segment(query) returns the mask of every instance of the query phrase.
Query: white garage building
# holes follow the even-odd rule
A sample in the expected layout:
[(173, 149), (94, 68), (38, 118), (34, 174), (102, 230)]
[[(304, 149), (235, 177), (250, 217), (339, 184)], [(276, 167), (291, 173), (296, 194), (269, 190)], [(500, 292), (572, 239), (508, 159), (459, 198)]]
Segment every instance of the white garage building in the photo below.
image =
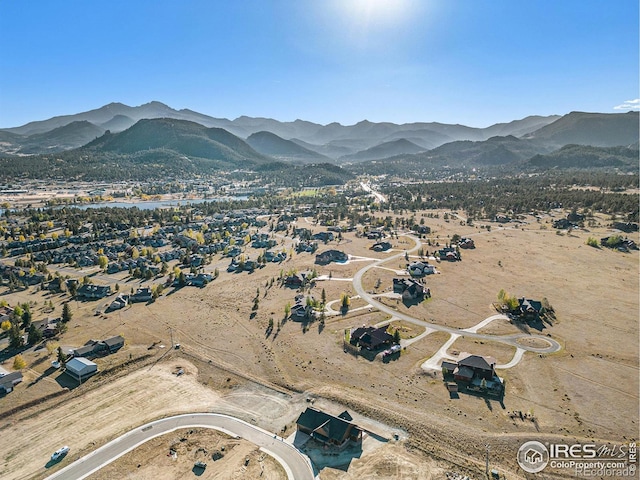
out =
[(66, 363), (66, 372), (71, 376), (76, 379), (81, 383), (88, 378), (97, 372), (97, 364), (85, 358), (79, 357), (75, 357)]

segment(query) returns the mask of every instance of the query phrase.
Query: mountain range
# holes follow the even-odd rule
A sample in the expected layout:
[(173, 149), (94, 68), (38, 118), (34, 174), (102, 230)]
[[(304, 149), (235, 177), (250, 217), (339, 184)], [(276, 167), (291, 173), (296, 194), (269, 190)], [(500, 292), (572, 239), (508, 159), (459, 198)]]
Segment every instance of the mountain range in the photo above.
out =
[[(13, 128), (0, 129), (0, 155), (6, 156), (2, 164), (12, 166), (8, 159), (20, 157), (23, 165), (38, 164), (38, 158), (48, 159), (47, 155), (62, 154), (61, 161), (91, 155), (95, 160), (115, 161), (114, 168), (135, 158), (136, 165), (160, 163), (176, 174), (195, 172), (205, 173), (213, 169), (284, 169), (286, 165), (333, 164), (347, 167), (363, 163), (364, 172), (370, 163), (377, 172), (382, 167), (380, 159), (401, 169), (403, 164), (421, 168), (456, 167), (490, 167), (519, 164), (533, 169), (548, 165), (554, 168), (574, 168), (582, 166), (628, 166), (628, 158), (634, 156), (623, 147), (638, 147), (639, 112), (616, 114), (573, 112), (563, 116), (534, 116), (481, 128), (433, 122), (398, 124), (363, 121), (349, 126), (333, 123), (322, 125), (302, 120), (283, 122), (268, 118), (240, 117), (233, 120), (213, 117), (187, 109), (175, 110), (159, 101), (134, 107), (115, 102), (91, 111), (32, 122)], [(598, 148), (622, 147), (608, 152)], [(580, 153), (586, 154), (581, 164)], [(340, 172), (332, 168), (332, 176)], [(571, 144), (573, 149), (562, 149)]]

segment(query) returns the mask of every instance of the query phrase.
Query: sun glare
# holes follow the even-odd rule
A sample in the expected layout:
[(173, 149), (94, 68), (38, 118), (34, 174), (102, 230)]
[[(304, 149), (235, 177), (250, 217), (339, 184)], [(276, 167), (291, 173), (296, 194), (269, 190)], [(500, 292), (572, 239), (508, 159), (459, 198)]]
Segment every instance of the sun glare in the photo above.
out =
[(384, 27), (395, 26), (401, 23), (408, 18), (413, 2), (409, 0), (344, 0), (339, 3), (342, 7), (347, 15), (351, 17), (357, 23), (364, 24), (370, 26)]

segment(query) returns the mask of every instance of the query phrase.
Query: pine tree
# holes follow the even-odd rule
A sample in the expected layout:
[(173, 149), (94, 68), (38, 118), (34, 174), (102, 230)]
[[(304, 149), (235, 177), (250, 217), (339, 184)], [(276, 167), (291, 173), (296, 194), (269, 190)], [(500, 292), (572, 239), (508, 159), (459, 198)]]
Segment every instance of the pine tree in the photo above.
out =
[(28, 335), (28, 339), (27, 341), (29, 345), (34, 345), (42, 340), (42, 332), (32, 324), (31, 324), (29, 328)]
[(57, 350), (57, 360), (60, 364), (64, 366), (66, 363), (67, 357), (64, 353), (61, 347), (59, 346)]
[(62, 317), (61, 316), (62, 320), (63, 323), (67, 323), (71, 320), (73, 315), (71, 311), (71, 309), (69, 303), (65, 303), (63, 306)]

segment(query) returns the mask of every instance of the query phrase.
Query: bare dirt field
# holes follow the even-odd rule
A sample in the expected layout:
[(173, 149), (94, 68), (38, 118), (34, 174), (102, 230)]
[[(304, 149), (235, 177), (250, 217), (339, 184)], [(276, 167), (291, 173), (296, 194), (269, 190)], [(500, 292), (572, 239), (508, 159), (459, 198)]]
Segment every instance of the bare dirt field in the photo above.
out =
[[(355, 357), (343, 351), (344, 328), (387, 321), (390, 316), (366, 309), (327, 319), (324, 328), (283, 319), (284, 305), (292, 301), (297, 291), (267, 283), (283, 269), (313, 269), (313, 255), (300, 254), (281, 265), (270, 264), (254, 273), (225, 273), (203, 289), (187, 287), (170, 292), (149, 305), (137, 304), (120, 311), (94, 316), (95, 308), (104, 302), (72, 303), (74, 317), (59, 344), (78, 347), (90, 339), (122, 333), (127, 345), (115, 355), (96, 359), (101, 371), (131, 359), (147, 358), (120, 371), (94, 377), (84, 385), (43, 403), (6, 415), (12, 408), (63, 389), (58, 373), (50, 372), (47, 350), (23, 353), (28, 365), (23, 383), (0, 401), (1, 478), (44, 478), (47, 458), (63, 441), (72, 447), (68, 462), (132, 427), (161, 416), (188, 411), (216, 411), (232, 414), (274, 432), (289, 432), (310, 396), (336, 414), (345, 409), (382, 424), (380, 434), (390, 439), (395, 431), (405, 432), (398, 442), (389, 442), (370, 455), (352, 461), (347, 471), (323, 468), (319, 478), (428, 478), (444, 469), (468, 472), (477, 479), (484, 475), (484, 444), (491, 443), (492, 465), (511, 478), (523, 477), (515, 461), (517, 449), (525, 440), (578, 439), (618, 443), (638, 437), (638, 324), (639, 302), (638, 252), (625, 253), (586, 246), (586, 238), (609, 235), (605, 226), (558, 236), (545, 219), (539, 223), (531, 217), (528, 224), (487, 229), (429, 218), (424, 219), (433, 230), (432, 241), (444, 242), (455, 233), (475, 239), (477, 249), (462, 252), (462, 262), (437, 264), (443, 273), (426, 278), (433, 295), (430, 300), (407, 308), (400, 302), (397, 310), (440, 325), (468, 328), (496, 313), (491, 305), (500, 289), (532, 299), (547, 298), (556, 311), (557, 322), (537, 333), (556, 339), (564, 350), (544, 357), (527, 351), (519, 365), (505, 371), (506, 391), (504, 403), (467, 395), (452, 400), (437, 375), (428, 375), (419, 368), (450, 336), (437, 331), (409, 346), (398, 359), (385, 363), (378, 358)], [(310, 293), (319, 299), (324, 288), (328, 301), (339, 300), (341, 292), (355, 293), (349, 279), (369, 261), (316, 267), (319, 274), (333, 277), (316, 283)], [(501, 363), (511, 360), (515, 348), (461, 337), (452, 349), (492, 355)], [(340, 245), (332, 241), (325, 248), (337, 248), (354, 255), (372, 257), (371, 242), (348, 233)], [(37, 301), (35, 319), (44, 318), (42, 293), (26, 292), (3, 295), (12, 304), (28, 300)], [(393, 273), (376, 267), (365, 275), (368, 291), (380, 279), (380, 292), (389, 287)], [(481, 333), (502, 334), (521, 332), (514, 326), (498, 320), (482, 329)], [(536, 423), (511, 419), (510, 411), (534, 412)], [(168, 351), (172, 340), (182, 345), (149, 370), (153, 362)], [(251, 307), (259, 287), (259, 307), (253, 319)], [(267, 336), (269, 317), (281, 327)], [(178, 378), (172, 372), (181, 365), (188, 373)], [(397, 269), (403, 258), (382, 266)], [(59, 315), (62, 297), (52, 297)], [(2, 367), (11, 370), (11, 358)], [(228, 263), (226, 259), (206, 268)]]
[[(262, 478), (268, 480), (286, 480), (287, 476), (283, 468), (276, 460), (262, 452), (254, 445), (245, 440), (233, 438), (211, 429), (182, 429), (153, 439), (90, 476), (91, 480), (128, 479), (188, 478), (192, 476), (203, 479), (229, 479)], [(206, 463), (205, 469), (193, 466), (199, 461)]]

